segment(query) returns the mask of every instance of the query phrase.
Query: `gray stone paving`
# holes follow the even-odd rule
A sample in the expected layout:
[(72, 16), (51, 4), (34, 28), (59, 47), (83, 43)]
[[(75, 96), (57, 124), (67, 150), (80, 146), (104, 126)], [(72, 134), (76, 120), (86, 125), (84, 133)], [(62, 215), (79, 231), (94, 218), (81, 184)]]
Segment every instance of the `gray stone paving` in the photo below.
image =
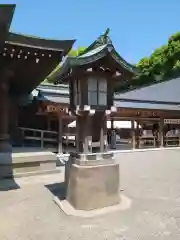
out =
[(121, 187), (124, 189), (123, 194), (132, 199), (132, 205), (130, 209), (111, 213), (96, 218), (86, 219), (71, 217), (65, 215), (52, 200), (53, 195), (46, 186), (48, 185), (55, 189), (57, 184), (61, 182), (63, 178), (63, 173), (54, 175), (24, 178), (19, 179), (15, 182), (21, 187), (15, 190), (3, 191), (3, 188), (9, 187), (9, 182), (4, 183), (0, 182), (0, 240), (68, 240), (90, 240), (94, 239), (123, 240), (150, 240), (155, 239), (162, 240), (180, 240), (180, 150), (171, 152), (164, 152), (163, 157), (157, 154), (151, 152), (147, 153), (145, 158), (136, 153), (133, 158), (125, 155), (117, 154), (117, 160), (120, 164), (121, 168)]

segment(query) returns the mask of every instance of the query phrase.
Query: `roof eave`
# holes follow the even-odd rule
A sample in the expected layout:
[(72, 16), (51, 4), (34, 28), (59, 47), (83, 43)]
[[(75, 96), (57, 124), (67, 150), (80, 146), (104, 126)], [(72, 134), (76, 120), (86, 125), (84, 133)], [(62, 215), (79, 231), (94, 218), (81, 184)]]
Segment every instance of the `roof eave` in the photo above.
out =
[(10, 45), (20, 46), (30, 48), (39, 49), (43, 50), (52, 51), (59, 52), (57, 51), (62, 52), (63, 52), (63, 49), (51, 48), (44, 47), (31, 45), (27, 44), (18, 43), (16, 42), (6, 41), (4, 42)]
[(7, 43), (15, 45), (28, 47), (46, 50), (54, 51), (58, 51), (66, 53), (63, 55), (66, 55), (72, 47), (74, 43), (77, 40), (61, 40), (47, 39), (29, 36), (12, 32), (9, 32), (8, 36), (6, 40)]
[(69, 57), (66, 57), (64, 61), (60, 63), (62, 64), (59, 65), (59, 69), (53, 73), (53, 71), (47, 78), (47, 80), (50, 82), (56, 83), (69, 69), (70, 67), (69, 61)]
[(87, 53), (83, 55), (81, 55), (77, 57), (67, 57), (67, 58), (56, 72), (48, 77), (47, 79), (51, 82), (54, 82), (58, 80), (58, 82), (63, 82), (64, 77), (65, 75), (69, 70), (71, 68), (79, 66), (84, 66), (90, 64), (99, 60), (107, 56), (107, 54), (110, 54), (114, 61), (127, 71), (133, 75), (135, 74), (135, 71), (134, 66), (133, 66), (128, 63), (121, 57), (119, 55), (115, 50), (114, 46), (112, 44), (108, 44), (103, 46), (105, 47), (103, 48), (91, 55), (91, 54), (87, 56)]
[(109, 47), (109, 52), (111, 55), (111, 56), (115, 62), (116, 62), (123, 68), (127, 71), (134, 75), (135, 74), (137, 74), (137, 71), (136, 67), (130, 64), (119, 55), (115, 49), (114, 46), (110, 46), (112, 47)]
[(64, 75), (66, 74), (69, 69), (73, 67), (86, 65), (95, 61), (96, 61), (101, 58), (105, 56), (105, 51), (103, 55), (100, 54), (102, 54), (102, 50), (95, 55), (94, 55), (92, 59), (92, 56), (86, 57), (83, 58), (83, 55), (79, 56), (81, 57), (66, 57), (66, 58), (61, 64), (59, 68), (55, 73), (51, 74), (47, 77), (47, 80), (51, 82), (56, 82), (58, 79), (58, 82), (62, 82), (60, 81), (61, 77), (63, 80)]

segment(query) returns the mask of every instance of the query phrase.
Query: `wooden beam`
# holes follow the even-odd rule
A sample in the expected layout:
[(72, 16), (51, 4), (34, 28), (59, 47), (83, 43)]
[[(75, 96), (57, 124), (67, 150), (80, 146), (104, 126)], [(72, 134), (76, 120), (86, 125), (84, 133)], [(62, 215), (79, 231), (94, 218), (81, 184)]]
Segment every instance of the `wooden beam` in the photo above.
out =
[(132, 117), (128, 116), (130, 117), (126, 116), (125, 117), (119, 116), (112, 116), (114, 117), (110, 116), (109, 115), (108, 120), (114, 119), (112, 120), (117, 121), (122, 121), (120, 120), (125, 121), (133, 121), (131, 120), (140, 121), (155, 121), (157, 122), (161, 119), (159, 118), (148, 118), (136, 117)]

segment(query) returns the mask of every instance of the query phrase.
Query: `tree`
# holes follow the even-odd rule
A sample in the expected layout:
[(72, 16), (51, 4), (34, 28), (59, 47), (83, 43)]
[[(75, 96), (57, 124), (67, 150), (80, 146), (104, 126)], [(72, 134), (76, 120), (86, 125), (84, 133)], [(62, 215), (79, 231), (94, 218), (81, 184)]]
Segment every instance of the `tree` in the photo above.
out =
[(77, 50), (71, 49), (68, 55), (71, 57), (75, 57), (82, 53), (86, 48), (84, 47), (79, 47)]
[(174, 77), (176, 77), (180, 75), (180, 32), (177, 32), (177, 33), (171, 36), (168, 40), (167, 44), (162, 46), (161, 47), (156, 49), (149, 57), (145, 57), (140, 60), (136, 65), (137, 69), (139, 70), (139, 74), (136, 76), (129, 82), (119, 88), (118, 91), (121, 91), (139, 87), (145, 85), (151, 84), (151, 83), (159, 81), (164, 81)]

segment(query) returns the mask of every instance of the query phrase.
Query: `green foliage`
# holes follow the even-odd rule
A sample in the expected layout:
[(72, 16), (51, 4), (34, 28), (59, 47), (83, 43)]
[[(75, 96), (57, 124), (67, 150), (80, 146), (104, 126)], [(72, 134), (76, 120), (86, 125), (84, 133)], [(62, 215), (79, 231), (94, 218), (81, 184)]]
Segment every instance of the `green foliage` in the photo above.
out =
[(77, 50), (71, 49), (68, 55), (71, 57), (76, 57), (81, 54), (83, 53), (83, 51), (87, 48), (83, 47), (79, 47)]
[(139, 75), (134, 77), (130, 82), (128, 82), (124, 85), (118, 89), (118, 91), (122, 91), (139, 87), (150, 84), (154, 82), (160, 81), (164, 81), (174, 77), (176, 77), (180, 75), (180, 32), (177, 32), (177, 33), (171, 36), (168, 40), (167, 44), (162, 46), (161, 47), (156, 49), (149, 57), (145, 57), (140, 60), (136, 65), (136, 66), (139, 70), (140, 74)]
[(172, 35), (169, 39), (168, 41), (169, 43), (173, 41), (179, 41), (180, 39), (180, 32), (176, 32), (178, 33)]
[(75, 57), (77, 56), (77, 50), (71, 49), (69, 53), (68, 52), (68, 56)]

